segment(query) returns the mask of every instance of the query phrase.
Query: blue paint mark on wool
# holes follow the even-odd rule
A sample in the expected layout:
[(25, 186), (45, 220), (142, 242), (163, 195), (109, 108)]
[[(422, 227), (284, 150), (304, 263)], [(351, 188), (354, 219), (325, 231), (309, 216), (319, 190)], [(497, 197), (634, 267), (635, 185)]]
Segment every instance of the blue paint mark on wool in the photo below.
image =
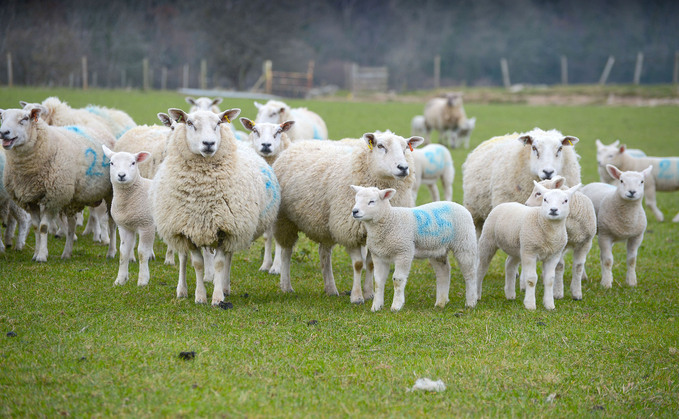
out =
[(428, 163), (425, 167), (423, 171), (427, 175), (433, 175), (438, 173), (442, 171), (446, 166), (446, 162), (444, 152), (440, 149), (436, 149), (434, 150), (427, 150), (424, 154), (428, 161)]
[(94, 141), (91, 137), (82, 127), (76, 126), (65, 126), (64, 128), (81, 136), (85, 138), (91, 142), (95, 142)]
[(679, 179), (679, 158), (664, 158), (659, 161), (658, 166), (657, 179), (662, 180), (672, 180)]
[(452, 223), (449, 219), (453, 212), (451, 207), (447, 205), (435, 204), (429, 204), (424, 206), (418, 207), (412, 210), (416, 220), (417, 230), (417, 234), (423, 238), (437, 238), (444, 244), (452, 242), (454, 235), (454, 229)]
[(314, 133), (313, 134), (313, 139), (320, 140), (322, 140), (323, 139), (317, 126), (314, 125), (313, 128)]
[(262, 214), (266, 214), (276, 205), (280, 203), (280, 186), (276, 177), (273, 171), (270, 166), (266, 166), (261, 169), (261, 172), (264, 178), (265, 184), (266, 189), (270, 197), (269, 201), (266, 207), (263, 209)]

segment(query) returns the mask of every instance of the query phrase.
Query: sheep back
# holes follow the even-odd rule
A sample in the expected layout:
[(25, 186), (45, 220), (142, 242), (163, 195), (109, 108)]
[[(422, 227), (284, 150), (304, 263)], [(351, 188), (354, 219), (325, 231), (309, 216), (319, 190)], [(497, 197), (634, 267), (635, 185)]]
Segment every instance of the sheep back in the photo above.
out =
[(123, 151), (134, 154), (141, 151), (147, 151), (151, 153), (151, 159), (148, 159), (139, 165), (139, 173), (145, 178), (152, 179), (157, 171), (165, 156), (167, 140), (171, 132), (169, 127), (153, 125), (152, 126), (142, 125), (131, 128), (116, 141), (113, 150), (117, 152)]

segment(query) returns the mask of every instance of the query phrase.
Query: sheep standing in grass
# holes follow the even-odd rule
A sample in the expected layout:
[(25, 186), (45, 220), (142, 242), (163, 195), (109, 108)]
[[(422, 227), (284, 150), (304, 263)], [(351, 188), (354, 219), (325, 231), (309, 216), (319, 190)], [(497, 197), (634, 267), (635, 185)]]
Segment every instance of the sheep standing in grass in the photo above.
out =
[[(599, 165), (605, 167), (609, 164), (616, 166), (620, 171), (642, 171), (647, 167), (652, 165), (654, 169), (652, 173), (648, 178), (645, 184), (645, 199), (647, 207), (653, 212), (657, 220), (661, 222), (664, 220), (664, 215), (657, 206), (656, 195), (656, 191), (675, 191), (679, 190), (679, 157), (634, 157), (636, 154), (629, 153), (624, 143), (603, 155), (600, 160), (598, 155)], [(679, 222), (679, 213), (677, 213), (672, 221)]]
[[(281, 124), (277, 124), (262, 122), (256, 123), (242, 116), (240, 120), (243, 126), (251, 133), (249, 137), (249, 142), (255, 151), (270, 165), (274, 163), (282, 151), (288, 148), (291, 143), (287, 133), (294, 124), (294, 121), (287, 121)], [(274, 231), (273, 227), (264, 233), (265, 242), (263, 263), (258, 270), (276, 274), (280, 274), (281, 261), (280, 246), (275, 245), (275, 256), (272, 260), (271, 254), (274, 240)]]
[(463, 147), (468, 150), (472, 132), (475, 128), (476, 121), (476, 117), (472, 117), (474, 118), (464, 119), (460, 122), (457, 130), (454, 134), (454, 138), (451, 139), (450, 144), (450, 148), (458, 148)]
[(436, 97), (429, 100), (425, 105), (424, 114), (426, 134), (424, 138), (426, 145), (430, 143), (431, 132), (436, 129), (439, 133), (439, 142), (442, 142), (443, 134), (446, 131), (456, 131), (461, 121), (467, 119), (463, 106), (462, 97), (462, 93), (449, 93), (442, 97)]
[(416, 201), (419, 187), (423, 184), (427, 185), (433, 201), (441, 200), (437, 184), (439, 178), (442, 183), (445, 201), (452, 201), (453, 193), (453, 182), (455, 172), (451, 155), (447, 148), (438, 144), (430, 144), (426, 146), (413, 151), (415, 180), (413, 187), (413, 200)]
[(273, 166), (282, 190), (281, 210), (276, 224), (275, 237), (282, 249), (281, 288), (284, 292), (291, 292), (290, 267), (292, 252), (300, 231), (319, 244), (319, 253), (326, 295), (338, 295), (332, 270), (331, 257), (332, 249), (335, 244), (344, 245), (352, 260), (353, 270), (352, 303), (360, 303), (373, 296), (371, 256), (367, 255), (365, 260), (366, 274), (365, 287), (361, 291), (361, 275), (364, 264), (361, 247), (365, 245), (366, 235), (364, 226), (350, 216), (355, 194), (349, 185), (374, 186), (384, 189), (391, 188), (398, 190), (391, 203), (397, 206), (413, 206), (411, 187), (414, 179), (411, 169), (413, 162), (411, 148), (423, 143), (422, 137), (403, 138), (389, 131), (364, 134), (362, 140), (334, 142), (330, 141), (297, 141), (281, 154)]
[[(600, 179), (600, 182), (614, 184), (616, 180), (609, 175), (606, 169), (606, 165), (605, 161), (609, 161), (613, 159), (616, 154), (619, 153), (619, 140), (617, 140), (613, 143), (609, 145), (604, 145), (598, 138), (596, 141), (597, 153), (598, 171)], [(646, 153), (639, 149), (632, 149), (626, 148), (625, 151), (629, 156), (637, 158), (640, 157), (646, 157)]]
[(111, 207), (111, 214), (118, 227), (120, 234), (120, 260), (118, 274), (113, 285), (124, 285), (129, 277), (128, 265), (134, 251), (134, 246), (137, 233), (139, 237), (138, 253), (139, 257), (139, 271), (137, 285), (142, 286), (147, 285), (150, 277), (148, 261), (153, 256), (153, 245), (155, 237), (155, 228), (151, 209), (150, 190), (152, 181), (141, 176), (138, 164), (149, 158), (150, 154), (144, 151), (133, 154), (125, 152), (114, 152), (103, 145), (103, 151), (110, 161), (110, 178), (113, 188), (113, 199)]
[(449, 300), (450, 274), (451, 268), (448, 255), (451, 251), (457, 260), (466, 284), (466, 307), (475, 307), (477, 300), (476, 277), (477, 247), (475, 230), (471, 214), (462, 206), (452, 202), (436, 202), (412, 208), (392, 207), (389, 201), (397, 193), (395, 189), (380, 190), (374, 187), (367, 188), (351, 185), (355, 192), (355, 204), (352, 210), (352, 216), (364, 224), (367, 234), (366, 245), (372, 256), (374, 263), (375, 294), (371, 311), (379, 311), (384, 303), (384, 287), (392, 263), (396, 264), (393, 276), (394, 294), (391, 310), (396, 311), (401, 309), (405, 301), (404, 291), (410, 270), (413, 258), (428, 258), (436, 274), (437, 291), (436, 306), (443, 308)]
[(257, 102), (254, 103), (258, 110), (258, 113), (255, 122), (267, 122), (279, 124), (289, 121), (295, 121), (295, 126), (287, 133), (292, 142), (302, 139), (328, 140), (328, 131), (324, 120), (317, 114), (305, 108), (291, 108), (286, 104), (279, 101), (271, 100), (263, 105)]
[(557, 175), (564, 176), (568, 185), (580, 184), (580, 166), (573, 146), (578, 142), (578, 137), (566, 136), (555, 130), (546, 131), (536, 128), (524, 134), (514, 134), (491, 138), (477, 146), (468, 156), (462, 167), (463, 173), (463, 204), (472, 214), (479, 234), (485, 219), (493, 208), (502, 202), (525, 202), (533, 189), (533, 181), (550, 179)]
[[(573, 249), (573, 262), (571, 286), (571, 294), (573, 299), (578, 300), (582, 299), (582, 278), (586, 279), (585, 266), (587, 255), (592, 245), (593, 238), (596, 234), (597, 228), (596, 214), (591, 200), (581, 192), (575, 192), (571, 197), (569, 205), (569, 212), (566, 222), (566, 227), (568, 238), (566, 249)], [(563, 254), (556, 268), (554, 290), (554, 298), (561, 299), (564, 295), (563, 283), (564, 267), (564, 259)], [(557, 176), (551, 179), (539, 182), (540, 185), (548, 189), (568, 189), (562, 176)], [(535, 186), (530, 197), (526, 202), (527, 206), (536, 207), (541, 206), (543, 199), (543, 192)], [(521, 289), (525, 290), (525, 284), (522, 280)]]
[[(109, 177), (109, 167), (102, 150), (101, 138), (95, 130), (79, 127), (55, 127), (47, 125), (40, 117), (41, 108), (33, 108), (29, 110), (16, 109), (0, 110), (2, 121), (0, 132), (3, 147), (6, 151), (5, 186), (11, 198), (31, 213), (34, 225), (39, 226), (36, 230), (36, 245), (33, 260), (45, 262), (48, 256), (47, 239), (49, 222), (63, 212), (68, 217), (68, 234), (62, 258), (70, 258), (75, 234), (75, 215), (86, 206), (97, 206), (103, 199), (110, 205), (112, 198), (112, 189)], [(112, 257), (116, 254), (115, 224), (111, 218), (109, 225), (110, 241), (107, 257)]]
[[(2, 236), (0, 236), (0, 253), (5, 252), (5, 246), (11, 246), (13, 241), (15, 250), (22, 250), (25, 245), (27, 235), (30, 229), (30, 215), (20, 208), (11, 198), (4, 186), (4, 169), (6, 160), (4, 151), (0, 148), (0, 223), (6, 225), (3, 244)], [(14, 236), (17, 225), (19, 226), (16, 241), (14, 241)]]
[(159, 235), (168, 246), (180, 253), (180, 275), (177, 291), (178, 298), (187, 296), (186, 273), (181, 258), (190, 251), (196, 274), (195, 303), (207, 303), (207, 298), (203, 278), (203, 258), (200, 248), (216, 248), (214, 288), (211, 304), (218, 305), (230, 291), (230, 267), (233, 253), (246, 248), (274, 223), (277, 215), (281, 196), (279, 184), (270, 166), (249, 147), (239, 146), (232, 133), (226, 124), (239, 114), (240, 109), (233, 109), (217, 114), (205, 111), (199, 111), (189, 114), (179, 109), (171, 109), (167, 112), (176, 123), (175, 128), (168, 142), (166, 156), (153, 181), (152, 193), (153, 215)]
[(509, 202), (500, 204), (491, 211), (485, 223), (478, 243), (479, 261), (477, 275), (477, 295), (480, 300), (482, 293), (482, 284), (492, 259), (499, 248), (509, 255), (505, 264), (505, 294), (507, 299), (513, 300), (516, 296), (515, 284), (519, 262), (522, 266), (522, 279), (526, 284), (526, 291), (524, 299), (524, 307), (532, 310), (536, 308), (535, 297), (535, 289), (537, 281), (536, 261), (543, 261), (543, 271), (544, 291), (543, 302), (546, 309), (551, 310), (555, 308), (553, 290), (555, 278), (555, 269), (561, 257), (567, 242), (566, 220), (569, 213), (569, 200), (573, 194), (581, 185), (579, 184), (567, 190), (545, 188), (534, 181), (535, 186), (542, 194), (542, 202), (540, 207), (529, 207), (519, 203)]
[(646, 215), (642, 207), (642, 202), (645, 191), (645, 186), (652, 177), (653, 166), (648, 167), (640, 172), (632, 171), (623, 172), (613, 165), (608, 164), (606, 168), (611, 177), (616, 178), (616, 186), (605, 183), (591, 183), (582, 188), (582, 193), (586, 195), (592, 200), (597, 216), (597, 231), (600, 250), (602, 279), (600, 284), (605, 288), (611, 288), (613, 279), (612, 271), (613, 259), (612, 248), (614, 243), (620, 241), (627, 241), (627, 272), (626, 281), (629, 286), (636, 286), (637, 280), (635, 268), (636, 264), (638, 249), (642, 242), (647, 223)]

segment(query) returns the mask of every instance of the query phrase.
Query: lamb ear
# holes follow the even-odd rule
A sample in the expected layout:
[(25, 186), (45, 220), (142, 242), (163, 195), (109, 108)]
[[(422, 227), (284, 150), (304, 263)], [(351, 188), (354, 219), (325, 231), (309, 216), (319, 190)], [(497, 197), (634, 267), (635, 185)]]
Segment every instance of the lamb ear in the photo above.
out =
[(194, 98), (192, 97), (185, 97), (185, 100), (187, 103), (195, 106), (196, 104), (196, 102)]
[(239, 119), (241, 123), (246, 130), (253, 131), (255, 124), (253, 121), (245, 117), (244, 117), (239, 118)]
[(621, 153), (621, 154), (625, 152), (627, 147), (625, 146), (627, 145), (624, 144), (620, 145), (619, 149), (619, 153)]
[(172, 108), (168, 109), (168, 114), (172, 120), (178, 123), (186, 123), (187, 119), (187, 114), (183, 110), (176, 108)]
[(114, 153), (114, 152), (105, 145), (102, 145), (102, 149), (104, 153), (105, 156), (110, 160)]
[(295, 123), (295, 121), (291, 120), (290, 121), (286, 121), (281, 124), (280, 125), (281, 132), (285, 132), (289, 130)]
[(354, 185), (350, 185), (351, 188), (357, 193), (362, 189), (363, 189), (362, 187)]
[(579, 140), (577, 137), (569, 136), (565, 136), (562, 140), (561, 142), (563, 146), (573, 146), (580, 141)]
[(599, 149), (605, 146), (603, 144), (598, 138), (597, 140), (596, 138), (595, 143), (597, 147), (597, 149)]
[(530, 135), (522, 135), (517, 139), (525, 145), (532, 145), (534, 140), (533, 139)]
[(537, 181), (533, 180), (534, 186), (537, 190), (539, 192), (544, 195), (549, 189), (545, 187), (539, 183)]
[(223, 98), (215, 98), (214, 100), (213, 98), (212, 105), (214, 106), (219, 105), (221, 102), (222, 104)]
[(363, 138), (366, 142), (371, 151), (373, 147), (374, 147), (376, 142), (375, 137), (376, 136), (372, 133), (365, 133), (363, 136)]
[(556, 176), (554, 179), (554, 189), (561, 189), (561, 188), (565, 183), (565, 178), (561, 176)]
[(19, 101), (19, 103), (22, 109), (26, 107), (29, 103), (25, 101)]
[(285, 107), (281, 107), (278, 112), (279, 114), (283, 114), (284, 113), (286, 109)]
[(572, 196), (575, 192), (581, 188), (582, 184), (583, 183), (578, 183), (578, 184), (570, 188), (565, 191), (569, 196)]
[(225, 122), (229, 123), (239, 115), (241, 111), (239, 108), (234, 108), (225, 111), (219, 114), (218, 115), (220, 119), (220, 122)]
[(135, 160), (140, 163), (146, 161), (147, 159), (151, 157), (151, 153), (146, 151), (141, 151), (135, 154)]
[(606, 169), (610, 176), (614, 178), (615, 179), (619, 180), (622, 173), (616, 166), (610, 164), (606, 164)]
[(407, 140), (407, 142), (411, 149), (417, 147), (423, 143), (425, 139), (419, 136), (413, 136)]
[(641, 172), (644, 176), (646, 178), (648, 178), (651, 174), (653, 169), (653, 165), (651, 165), (645, 169)]
[(381, 190), (379, 191), (380, 199), (385, 200), (389, 200), (395, 195), (396, 191), (395, 189), (389, 188), (387, 189)]
[(256, 101), (254, 103), (255, 106), (258, 110), (262, 108), (264, 105)]

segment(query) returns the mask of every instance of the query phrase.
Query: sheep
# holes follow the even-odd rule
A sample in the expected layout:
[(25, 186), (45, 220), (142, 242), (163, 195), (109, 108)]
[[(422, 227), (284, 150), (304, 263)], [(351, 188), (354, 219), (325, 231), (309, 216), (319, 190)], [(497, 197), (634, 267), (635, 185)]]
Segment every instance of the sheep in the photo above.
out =
[(426, 137), (426, 130), (425, 119), (423, 115), (415, 115), (411, 120), (411, 136), (417, 136)]
[(653, 166), (651, 165), (639, 172), (635, 171), (622, 171), (614, 165), (607, 164), (606, 168), (608, 172), (616, 181), (616, 186), (605, 183), (591, 183), (582, 188), (582, 193), (586, 195), (592, 200), (597, 217), (597, 231), (600, 250), (601, 268), (602, 275), (601, 284), (604, 288), (611, 288), (613, 277), (612, 273), (613, 259), (612, 248), (614, 243), (620, 241), (626, 241), (627, 247), (627, 268), (626, 281), (628, 286), (636, 286), (637, 280), (635, 269), (638, 249), (642, 242), (647, 223), (646, 215), (642, 207), (642, 202), (648, 180), (653, 178)]
[(110, 240), (108, 229), (108, 210), (105, 202), (102, 202), (101, 204), (95, 207), (90, 207), (88, 217), (87, 223), (83, 231), (83, 235), (92, 234), (93, 236), (93, 241), (102, 243), (103, 244), (108, 244)]
[(463, 145), (465, 149), (468, 149), (472, 131), (475, 129), (476, 121), (476, 116), (468, 119), (464, 119), (460, 122), (457, 130), (455, 133), (455, 137), (450, 145), (452, 149), (453, 148), (459, 148)]
[[(5, 229), (4, 240), (7, 246), (11, 246), (13, 241), (15, 249), (21, 251), (25, 245), (26, 239), (30, 229), (30, 215), (18, 206), (11, 198), (4, 186), (4, 169), (6, 160), (4, 151), (0, 148), (0, 224), (4, 223), (6, 225)], [(5, 252), (5, 245), (0, 234), (0, 253)], [(15, 242), (14, 235), (18, 224), (18, 234)]]
[(493, 208), (485, 222), (478, 243), (479, 261), (477, 273), (477, 295), (480, 300), (482, 293), (482, 284), (492, 259), (499, 248), (509, 255), (505, 264), (505, 298), (512, 300), (516, 297), (515, 283), (519, 262), (522, 266), (522, 279), (526, 284), (524, 306), (530, 310), (536, 309), (535, 290), (537, 279), (536, 264), (538, 260), (543, 261), (543, 272), (544, 290), (543, 303), (546, 309), (551, 310), (555, 308), (553, 290), (556, 266), (560, 259), (567, 242), (566, 219), (569, 213), (569, 200), (581, 184), (566, 190), (546, 188), (533, 181), (535, 186), (544, 196), (540, 207), (530, 207), (514, 202), (502, 203)]
[(424, 109), (425, 127), (426, 132), (425, 139), (425, 144), (429, 144), (432, 130), (437, 130), (440, 136), (439, 143), (442, 139), (442, 133), (447, 130), (453, 131), (457, 130), (461, 121), (466, 119), (466, 115), (463, 107), (462, 98), (462, 94), (458, 92), (451, 92), (442, 97), (435, 97), (426, 102)]
[(372, 256), (374, 263), (375, 293), (371, 311), (379, 311), (384, 303), (384, 287), (392, 263), (396, 264), (393, 276), (394, 294), (391, 310), (396, 311), (401, 309), (405, 301), (404, 291), (413, 258), (428, 258), (436, 273), (437, 293), (435, 306), (443, 308), (449, 300), (450, 274), (451, 268), (448, 257), (449, 252), (453, 252), (466, 283), (466, 307), (474, 307), (477, 301), (476, 278), (477, 248), (475, 229), (471, 215), (463, 206), (452, 202), (437, 202), (411, 208), (392, 207), (389, 200), (394, 197), (396, 190), (391, 188), (382, 190), (374, 187), (367, 188), (351, 185), (356, 194), (352, 214), (353, 218), (362, 222), (366, 229), (367, 234), (366, 245)]
[(287, 133), (292, 142), (302, 139), (328, 140), (328, 131), (325, 123), (319, 115), (305, 108), (292, 108), (283, 102), (274, 100), (270, 100), (264, 105), (254, 102), (258, 112), (255, 122), (267, 122), (279, 124), (292, 120), (296, 122), (294, 127)]
[(468, 156), (462, 167), (463, 175), (463, 204), (471, 213), (477, 227), (477, 235), (481, 231), (483, 223), (492, 208), (503, 202), (526, 202), (533, 188), (532, 180), (545, 180), (561, 174), (569, 185), (580, 184), (580, 166), (573, 146), (579, 141), (576, 137), (563, 135), (557, 130), (546, 131), (536, 128), (528, 132), (520, 134), (516, 133), (489, 139), (477, 146)]
[[(115, 144), (113, 151), (118, 152), (125, 152), (133, 154), (142, 151), (147, 151), (151, 154), (151, 159), (146, 159), (139, 166), (140, 175), (145, 178), (152, 179), (157, 171), (164, 158), (166, 146), (168, 138), (172, 131), (171, 127), (154, 125), (149, 126), (145, 125), (141, 125), (128, 130)], [(159, 118), (167, 117), (167, 115), (160, 113)]]
[[(617, 140), (613, 143), (609, 145), (604, 145), (598, 138), (596, 141), (597, 153), (598, 171), (600, 179), (600, 182), (612, 184), (615, 183), (615, 179), (611, 178), (606, 169), (604, 161), (612, 158), (618, 152), (620, 140)], [(646, 157), (646, 153), (639, 149), (632, 149), (626, 148), (625, 151), (629, 155), (636, 158), (641, 157)]]
[(437, 182), (440, 179), (442, 183), (444, 192), (444, 199), (447, 201), (452, 201), (453, 195), (453, 182), (455, 172), (451, 155), (448, 149), (444, 146), (437, 144), (431, 144), (413, 151), (415, 181), (413, 185), (413, 201), (416, 201), (419, 188), (423, 183), (428, 187), (433, 201), (438, 201), (440, 198)]
[(148, 284), (150, 277), (148, 261), (153, 256), (153, 245), (155, 237), (155, 227), (153, 219), (149, 192), (152, 184), (151, 180), (141, 176), (138, 164), (150, 158), (150, 153), (143, 151), (133, 154), (125, 152), (114, 152), (104, 145), (103, 149), (104, 153), (110, 161), (110, 178), (113, 189), (113, 198), (111, 206), (111, 214), (120, 231), (120, 259), (118, 273), (114, 285), (124, 285), (129, 277), (128, 267), (130, 258), (133, 254), (136, 235), (140, 235), (138, 248), (139, 262), (138, 286), (144, 286)]
[(404, 138), (387, 131), (363, 134), (363, 139), (337, 142), (308, 140), (295, 142), (279, 156), (273, 167), (282, 189), (281, 207), (275, 230), (275, 238), (281, 249), (281, 273), (280, 284), (282, 292), (292, 292), (290, 269), (292, 251), (300, 231), (319, 244), (319, 252), (326, 295), (338, 295), (332, 270), (331, 257), (332, 249), (335, 244), (344, 245), (352, 260), (353, 270), (353, 284), (350, 299), (351, 303), (362, 303), (373, 296), (372, 271), (372, 259), (368, 253), (365, 260), (366, 274), (365, 287), (361, 291), (361, 274), (364, 264), (361, 248), (365, 243), (365, 227), (351, 217), (351, 210), (354, 194), (349, 185), (368, 186), (397, 189), (397, 193), (391, 203), (396, 206), (413, 206), (411, 189), (415, 178), (410, 169), (413, 164), (412, 153), (407, 149), (420, 145), (424, 140), (420, 137)]
[[(628, 152), (627, 146), (623, 144), (614, 148), (602, 156), (600, 161), (598, 157), (600, 167), (612, 164), (622, 171), (641, 171), (652, 164), (654, 168), (651, 176), (649, 176), (645, 184), (645, 197), (646, 205), (653, 213), (657, 221), (661, 222), (665, 219), (662, 211), (658, 208), (656, 198), (656, 191), (674, 191), (679, 190), (679, 157), (636, 157)], [(674, 222), (679, 222), (679, 213), (677, 213), (672, 220)]]
[[(255, 151), (270, 165), (274, 163), (282, 151), (288, 148), (291, 143), (287, 133), (295, 123), (294, 121), (287, 121), (281, 124), (277, 124), (262, 122), (256, 123), (245, 117), (241, 117), (240, 120), (245, 129), (251, 132), (249, 138), (249, 142)], [(276, 244), (274, 260), (271, 257), (274, 233), (272, 228), (264, 233), (265, 242), (264, 251), (264, 258), (259, 270), (268, 272), (274, 274), (279, 274), (281, 263), (280, 247)]]
[(188, 114), (179, 109), (169, 109), (168, 113), (176, 124), (168, 142), (165, 158), (154, 178), (152, 188), (153, 216), (159, 236), (174, 250), (180, 252), (180, 274), (177, 290), (177, 298), (187, 297), (186, 274), (181, 258), (190, 252), (196, 273), (195, 303), (207, 303), (207, 298), (203, 278), (203, 258), (200, 248), (216, 248), (214, 288), (211, 304), (218, 305), (230, 291), (230, 268), (233, 253), (246, 248), (273, 224), (279, 209), (281, 193), (279, 184), (270, 166), (250, 148), (239, 144), (226, 124), (240, 113), (240, 109), (232, 109), (216, 114), (206, 111), (198, 111)]
[[(39, 262), (45, 262), (48, 256), (47, 239), (48, 223), (63, 211), (68, 219), (68, 234), (62, 258), (71, 258), (75, 229), (75, 214), (86, 206), (98, 205), (104, 199), (109, 206), (112, 199), (112, 189), (109, 179), (109, 168), (102, 151), (102, 142), (97, 138), (109, 138), (93, 129), (73, 126), (69, 127), (52, 127), (40, 118), (41, 109), (36, 107), (29, 110), (18, 109), (0, 110), (2, 121), (0, 132), (3, 147), (6, 151), (5, 186), (11, 198), (31, 214), (34, 225), (39, 226), (36, 230), (36, 244), (33, 259)], [(109, 230), (111, 237), (107, 257), (112, 257), (116, 254), (115, 223), (110, 219)]]
[[(585, 266), (587, 255), (592, 245), (592, 241), (597, 229), (596, 214), (591, 200), (581, 192), (576, 192), (572, 195), (569, 205), (569, 212), (566, 222), (566, 227), (568, 239), (566, 249), (573, 249), (573, 264), (571, 286), (571, 294), (573, 299), (582, 300), (582, 278), (586, 279)], [(563, 287), (564, 261), (563, 254), (556, 268), (556, 274), (554, 288), (554, 299), (563, 299), (564, 292)], [(558, 175), (551, 179), (539, 182), (539, 184), (548, 189), (568, 189), (565, 183), (565, 178)], [(535, 207), (542, 205), (543, 192), (535, 186), (525, 205)], [(521, 290), (525, 289), (525, 283), (521, 283)]]
[[(200, 97), (196, 99), (192, 97), (186, 97), (185, 100), (193, 106), (189, 109), (189, 114), (198, 110), (212, 111), (214, 113), (220, 113), (220, 109), (218, 105), (222, 102), (222, 98), (217, 98), (213, 99), (206, 97)], [(248, 136), (245, 132), (238, 130), (230, 123), (228, 123), (237, 140), (242, 141), (247, 141)]]

